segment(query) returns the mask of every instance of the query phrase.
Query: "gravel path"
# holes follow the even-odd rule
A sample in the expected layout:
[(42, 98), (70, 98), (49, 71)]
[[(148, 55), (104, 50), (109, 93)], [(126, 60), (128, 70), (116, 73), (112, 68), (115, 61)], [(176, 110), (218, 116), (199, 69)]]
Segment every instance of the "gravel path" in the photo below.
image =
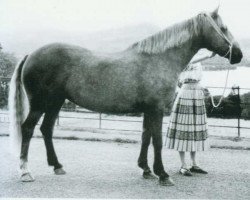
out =
[[(250, 199), (250, 151), (242, 150), (228, 150), (212, 149), (204, 153), (200, 153), (199, 160), (201, 165), (209, 171), (209, 175), (196, 175), (192, 177), (183, 177), (178, 174), (179, 162), (177, 153), (164, 148), (163, 153), (163, 159), (165, 167), (174, 180), (176, 185), (172, 187), (163, 187), (159, 185), (157, 180), (144, 180), (141, 176), (141, 171), (136, 165), (137, 157), (139, 153), (140, 144), (125, 144), (102, 142), (72, 141), (66, 140), (54, 140), (59, 159), (64, 165), (67, 174), (63, 176), (57, 176), (53, 174), (52, 168), (47, 166), (45, 154), (45, 148), (42, 139), (33, 139), (31, 144), (30, 153), (30, 167), (36, 179), (34, 183), (23, 183), (19, 181), (19, 174), (16, 168), (18, 165), (8, 152), (8, 137), (0, 137), (0, 145), (1, 149), (0, 154), (1, 163), (0, 178), (0, 197), (20, 197), (25, 198), (29, 197), (33, 198), (37, 197), (44, 198), (78, 198), (76, 197), (85, 198), (186, 198), (239, 199)], [(149, 155), (151, 166), (153, 154), (152, 148), (150, 148)]]

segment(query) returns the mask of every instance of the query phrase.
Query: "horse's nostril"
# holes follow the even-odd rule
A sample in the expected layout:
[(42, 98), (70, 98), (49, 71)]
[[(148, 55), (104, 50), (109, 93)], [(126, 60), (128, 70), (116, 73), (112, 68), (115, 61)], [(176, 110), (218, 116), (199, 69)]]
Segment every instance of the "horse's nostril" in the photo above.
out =
[(240, 50), (240, 56), (239, 56), (241, 60), (243, 58), (243, 54)]
[(239, 63), (243, 57), (243, 55), (241, 51), (240, 50), (237, 56), (238, 59), (236, 60), (239, 60)]
[(233, 56), (230, 62), (232, 64), (236, 64), (241, 62), (243, 56), (241, 52), (240, 54), (237, 54), (234, 58)]

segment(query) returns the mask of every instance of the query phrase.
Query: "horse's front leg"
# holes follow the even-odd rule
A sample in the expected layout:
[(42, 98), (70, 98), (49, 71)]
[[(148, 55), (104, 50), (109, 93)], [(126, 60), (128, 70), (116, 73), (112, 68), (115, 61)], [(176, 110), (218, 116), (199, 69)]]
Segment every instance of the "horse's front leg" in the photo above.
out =
[(150, 131), (152, 135), (153, 140), (154, 152), (154, 164), (153, 166), (154, 172), (159, 178), (160, 184), (163, 185), (169, 186), (174, 185), (173, 181), (170, 179), (169, 175), (165, 172), (164, 167), (162, 161), (162, 129), (163, 115), (163, 111), (152, 111), (154, 112), (150, 112), (147, 117), (150, 119), (147, 121), (148, 125), (146, 126), (150, 127)]
[(143, 177), (146, 179), (156, 178), (155, 177), (152, 173), (148, 165), (147, 154), (148, 156), (148, 148), (150, 144), (151, 140), (151, 136), (150, 127), (148, 127), (150, 118), (149, 120), (149, 118), (148, 115), (144, 114), (143, 124), (143, 128), (142, 139), (141, 149), (138, 161), (138, 166), (143, 169)]

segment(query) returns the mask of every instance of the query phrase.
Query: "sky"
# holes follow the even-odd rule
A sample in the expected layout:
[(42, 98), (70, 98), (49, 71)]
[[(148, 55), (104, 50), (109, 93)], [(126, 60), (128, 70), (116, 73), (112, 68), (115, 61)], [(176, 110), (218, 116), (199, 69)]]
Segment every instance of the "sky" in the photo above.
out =
[(5, 29), (11, 31), (19, 29), (37, 30), (42, 29), (68, 29), (89, 31), (107, 29), (129, 25), (133, 25), (141, 23), (151, 23), (164, 28), (169, 25), (193, 16), (202, 11), (213, 11), (220, 3), (220, 9), (219, 13), (226, 24), (232, 29), (235, 34), (245, 36), (246, 32), (249, 36), (250, 30), (249, 20), (250, 18), (250, 11), (249, 13), (250, 3), (248, 0), (21, 0), (0, 0), (0, 25), (1, 29)]
[[(28, 54), (33, 51), (36, 47), (40, 47), (44, 43), (53, 41), (60, 33), (74, 38), (76, 33), (80, 34), (80, 40), (82, 33), (90, 33), (98, 31), (113, 29), (117, 29), (128, 26), (135, 26), (141, 24), (150, 24), (163, 29), (170, 25), (192, 17), (203, 11), (210, 12), (217, 8), (220, 4), (219, 13), (224, 23), (232, 33), (236, 40), (244, 38), (250, 38), (250, 0), (0, 0), (0, 42), (5, 50), (14, 52), (19, 55)], [(96, 41), (89, 41), (94, 43)]]
[(18, 37), (20, 40), (24, 34), (37, 34), (42, 31), (48, 33), (48, 37), (51, 32), (61, 31), (82, 32), (90, 33), (94, 31), (114, 29), (126, 26), (131, 26), (146, 23), (156, 25), (162, 29), (172, 24), (176, 23), (194, 16), (202, 11), (212, 11), (220, 4), (219, 13), (225, 23), (236, 38), (248, 38), (250, 35), (250, 1), (246, 0), (21, 0), (0, 0), (0, 42), (4, 43), (5, 38), (12, 39), (9, 37)]

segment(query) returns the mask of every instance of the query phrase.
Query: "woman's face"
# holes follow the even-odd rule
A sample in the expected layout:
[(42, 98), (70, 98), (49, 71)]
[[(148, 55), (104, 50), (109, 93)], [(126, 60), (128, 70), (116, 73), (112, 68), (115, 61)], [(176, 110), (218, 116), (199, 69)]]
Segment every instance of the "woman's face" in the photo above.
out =
[(194, 65), (190, 65), (189, 70), (196, 70), (197, 68), (198, 67)]
[(192, 64), (189, 66), (189, 70), (198, 70), (200, 66), (200, 64)]

